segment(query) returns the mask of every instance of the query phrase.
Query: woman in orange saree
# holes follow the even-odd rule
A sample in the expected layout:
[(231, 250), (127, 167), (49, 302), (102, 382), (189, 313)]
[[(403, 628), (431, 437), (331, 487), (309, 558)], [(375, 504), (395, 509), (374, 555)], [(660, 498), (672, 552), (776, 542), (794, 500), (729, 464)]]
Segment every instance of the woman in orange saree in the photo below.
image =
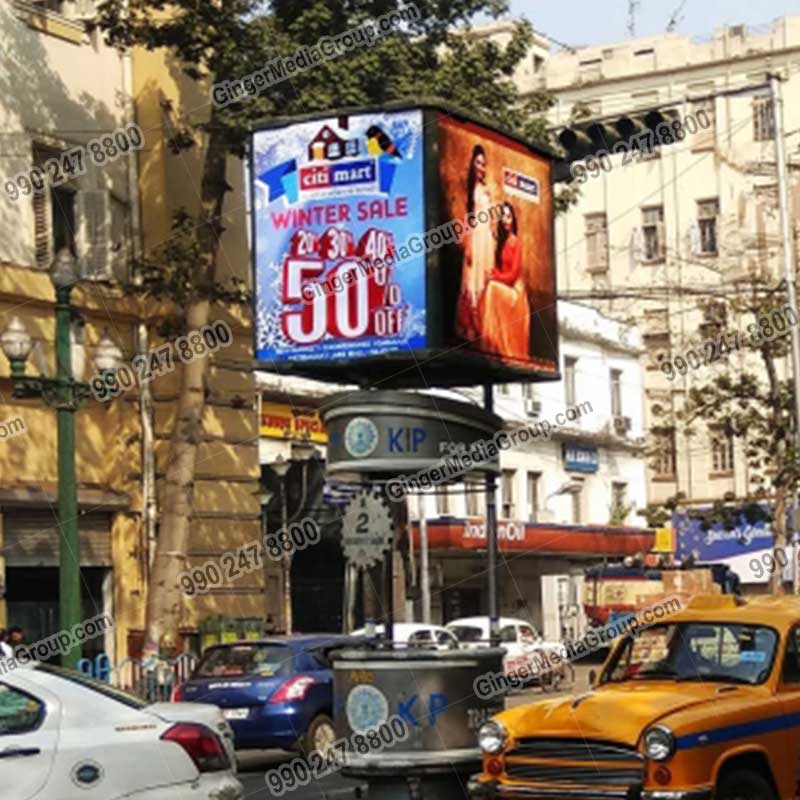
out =
[(517, 234), (517, 221), (513, 206), (508, 202), (504, 202), (498, 227), (498, 234), (494, 268), (491, 272), (479, 304), (481, 350), (516, 360), (527, 360), (529, 356), (530, 311), (521, 269), (522, 259), (521, 242)]

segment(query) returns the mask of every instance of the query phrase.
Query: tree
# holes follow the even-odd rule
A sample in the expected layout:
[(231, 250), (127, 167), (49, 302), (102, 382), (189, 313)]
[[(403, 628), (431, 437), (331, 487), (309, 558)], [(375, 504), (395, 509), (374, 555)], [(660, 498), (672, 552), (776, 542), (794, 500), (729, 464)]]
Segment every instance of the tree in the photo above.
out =
[[(710, 366), (702, 368), (701, 379), (688, 388), (684, 406), (673, 413), (668, 409), (654, 408), (656, 414), (673, 420), (691, 437), (696, 437), (702, 425), (723, 445), (729, 437), (739, 441), (746, 460), (749, 481), (748, 494), (745, 498), (724, 497), (705, 512), (689, 511), (706, 528), (718, 523), (734, 529), (738, 515), (743, 514), (751, 522), (765, 519), (764, 510), (756, 502), (761, 501), (771, 506), (766, 518), (772, 521), (775, 550), (788, 547), (786, 519), (787, 504), (796, 494), (800, 477), (796, 449), (793, 384), (787, 370), (791, 325), (799, 323), (787, 302), (784, 283), (776, 287), (763, 278), (756, 276), (734, 285), (733, 292), (702, 303), (703, 321), (694, 340), (694, 347), (661, 362), (666, 374), (685, 373), (693, 367), (687, 357), (691, 349)], [(782, 592), (781, 570), (775, 569), (771, 577), (772, 593)], [(680, 505), (683, 498), (680, 494), (666, 504), (669, 510)]]
[[(141, 292), (172, 299), (182, 311), (178, 326), (187, 331), (206, 324), (213, 301), (241, 299), (242, 286), (222, 284), (216, 275), (223, 209), (230, 189), (225, 179), (227, 159), (246, 155), (249, 128), (254, 121), (333, 108), (436, 95), (539, 141), (547, 139), (542, 113), (550, 102), (541, 92), (522, 97), (513, 80), (514, 69), (529, 52), (533, 32), (526, 22), (515, 23), (513, 34), (504, 48), (471, 32), (471, 23), (483, 14), (496, 18), (507, 10), (506, 0), (416, 0), (417, 19), (403, 24), (398, 32), (294, 75), (260, 94), (223, 107), (210, 103), (206, 109), (174, 110), (181, 118), (168, 140), (175, 155), (195, 146), (204, 149), (199, 210), (194, 216), (184, 208), (175, 216), (173, 240), (143, 266)], [(410, 5), (396, 0), (307, 0), (273, 0), (269, 5), (258, 0), (105, 0), (99, 6), (99, 25), (109, 41), (121, 47), (168, 51), (186, 79), (211, 100), (211, 83), (236, 80), (298, 50)], [(182, 602), (176, 578), (186, 562), (197, 447), (201, 437), (207, 359), (199, 359), (182, 366), (179, 408), (169, 453), (160, 530), (148, 593), (146, 616), (146, 652), (153, 652), (165, 633), (177, 634)]]

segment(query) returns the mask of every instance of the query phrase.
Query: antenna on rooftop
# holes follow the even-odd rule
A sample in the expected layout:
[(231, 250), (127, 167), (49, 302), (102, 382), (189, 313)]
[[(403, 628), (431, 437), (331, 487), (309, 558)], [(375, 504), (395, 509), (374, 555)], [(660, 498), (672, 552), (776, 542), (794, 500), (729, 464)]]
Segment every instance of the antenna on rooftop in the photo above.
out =
[(635, 35), (635, 18), (637, 10), (641, 3), (637, 0), (628, 0), (628, 19), (627, 28), (629, 36), (633, 38)]
[(686, 0), (682, 0), (682, 1), (678, 7), (673, 13), (670, 18), (667, 25), (666, 32), (673, 32), (679, 22), (683, 19), (683, 15), (680, 14), (686, 4)]

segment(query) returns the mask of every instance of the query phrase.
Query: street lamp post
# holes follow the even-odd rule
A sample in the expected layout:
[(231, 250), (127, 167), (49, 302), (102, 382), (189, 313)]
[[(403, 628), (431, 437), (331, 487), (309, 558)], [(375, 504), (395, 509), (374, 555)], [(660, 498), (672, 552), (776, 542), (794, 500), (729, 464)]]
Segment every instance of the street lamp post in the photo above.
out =
[[(14, 398), (40, 397), (57, 410), (58, 474), (58, 520), (60, 536), (59, 557), (59, 597), (60, 625), (63, 630), (70, 631), (81, 622), (80, 581), (80, 552), (75, 454), (75, 429), (74, 416), (80, 402), (90, 397), (89, 385), (74, 379), (72, 372), (71, 332), (72, 307), (70, 301), (71, 291), (78, 279), (77, 265), (69, 250), (63, 249), (56, 256), (51, 273), (56, 299), (56, 331), (55, 335), (56, 373), (54, 378), (43, 376), (30, 377), (25, 374), (25, 362), (32, 348), (32, 340), (19, 319), (14, 317), (0, 338), (0, 345), (10, 363)], [(95, 366), (100, 371), (114, 368), (121, 360), (121, 352), (108, 337), (104, 337), (97, 348)], [(74, 669), (81, 656), (80, 643), (62, 655), (62, 665)]]
[[(282, 559), (283, 577), (283, 597), (285, 630), (286, 634), (292, 634), (292, 612), (291, 566), (292, 562), (291, 553), (287, 553)], [(290, 462), (285, 460), (280, 454), (271, 466), (280, 481), (281, 497), (281, 519), (284, 536), (288, 538), (288, 512), (286, 490), (286, 477), (290, 468)]]

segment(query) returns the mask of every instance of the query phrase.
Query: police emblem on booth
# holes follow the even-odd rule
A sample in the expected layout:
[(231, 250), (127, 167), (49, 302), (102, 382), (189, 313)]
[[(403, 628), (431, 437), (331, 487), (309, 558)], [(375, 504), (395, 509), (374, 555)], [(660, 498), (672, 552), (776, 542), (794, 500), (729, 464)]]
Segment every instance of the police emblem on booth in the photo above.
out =
[(381, 496), (373, 490), (363, 489), (353, 499), (346, 508), (343, 518), (342, 531), (342, 546), (345, 557), (349, 563), (361, 569), (367, 569), (383, 559), (384, 553), (392, 547), (393, 539), (393, 522), (390, 510)]
[(349, 691), (346, 702), (346, 714), (349, 726), (355, 733), (363, 733), (377, 728), (388, 720), (389, 709), (388, 700), (382, 691), (369, 684), (359, 684)]
[(374, 452), (378, 444), (379, 436), (377, 427), (371, 420), (365, 417), (356, 417), (347, 424), (344, 434), (344, 443), (347, 451), (353, 458), (366, 458)]

